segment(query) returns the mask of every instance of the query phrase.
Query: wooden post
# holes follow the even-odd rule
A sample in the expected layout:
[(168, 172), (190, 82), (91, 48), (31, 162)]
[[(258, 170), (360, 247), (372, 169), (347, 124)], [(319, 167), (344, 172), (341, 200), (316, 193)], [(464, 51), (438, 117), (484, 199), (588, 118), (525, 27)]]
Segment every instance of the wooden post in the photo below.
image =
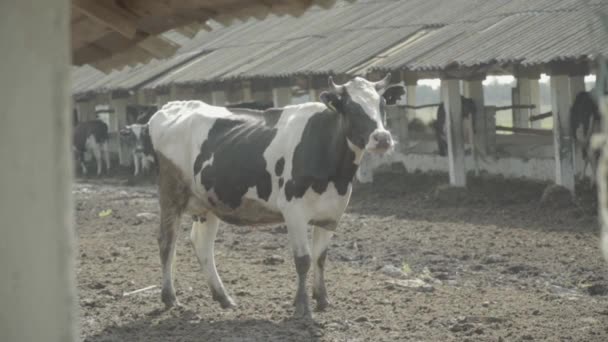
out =
[(551, 98), (554, 126), (553, 130), (554, 134), (555, 159), (556, 173), (556, 183), (574, 192), (575, 186), (575, 177), (573, 161), (573, 138), (570, 131), (569, 112), (572, 103), (569, 80), (569, 76), (563, 75), (551, 75), (550, 83), (551, 89)]
[[(516, 105), (527, 105), (531, 104), (531, 88), (530, 79), (526, 77), (521, 76), (517, 78), (517, 86), (515, 89), (515, 94), (513, 104)], [(529, 120), (530, 116), (529, 113), (529, 109), (519, 108), (518, 109), (514, 108), (512, 114), (513, 112), (513, 127), (525, 128), (529, 127)]]
[(70, 2), (66, 0), (30, 1), (4, 0), (0, 6), (0, 50), (3, 54), (0, 69), (0, 97), (2, 122), (0, 126), (0, 159), (2, 164), (0, 182), (0, 216), (2, 220), (2, 235), (0, 244), (0, 341), (23, 342), (29, 341), (68, 342), (79, 340), (75, 265), (74, 206), (72, 193), (73, 167), (71, 148), (72, 125), (69, 90), (70, 78)]
[(459, 80), (455, 79), (441, 79), (441, 93), (446, 111), (446, 120), (449, 168), (450, 185), (462, 187), (466, 186), (466, 177), (464, 149), (464, 139), (461, 107), (460, 86)]
[(272, 90), (273, 102), (275, 107), (283, 107), (291, 104), (292, 97), (291, 88), (287, 86), (283, 86), (285, 87), (281, 87), (273, 88)]

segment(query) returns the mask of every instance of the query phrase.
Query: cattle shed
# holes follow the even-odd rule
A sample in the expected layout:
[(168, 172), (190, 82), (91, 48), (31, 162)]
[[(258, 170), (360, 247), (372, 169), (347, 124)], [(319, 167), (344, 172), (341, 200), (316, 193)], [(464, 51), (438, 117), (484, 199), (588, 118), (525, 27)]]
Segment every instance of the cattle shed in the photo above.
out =
[(200, 29), (209, 30), (208, 20), (212, 19), (226, 26), (233, 22), (251, 17), (262, 19), (271, 13), (287, 16), (300, 16), (312, 6), (326, 9), (335, 3), (331, 0), (274, 1), (238, 0), (227, 1), (147, 0), (109, 0), (103, 1), (81, 0), (13, 1), (0, 1), (0, 48), (3, 52), (0, 100), (3, 104), (0, 116), (3, 122), (0, 128), (0, 158), (2, 162), (2, 176), (0, 180), (0, 216), (3, 220), (3, 235), (0, 241), (0, 271), (4, 277), (0, 285), (0, 341), (39, 341), (60, 342), (80, 340), (75, 279), (75, 244), (71, 149), (70, 60), (75, 65), (107, 71), (172, 56), (181, 44), (164, 38), (163, 31), (174, 29), (187, 36), (196, 34)]
[[(388, 72), (407, 89), (406, 99), (390, 110), (390, 129), (400, 142), (394, 154), (381, 158), (368, 158), (361, 170), (363, 178), (381, 163), (401, 162), (408, 169), (449, 171), (451, 185), (465, 186), (467, 171), (485, 171), (506, 176), (550, 180), (574, 190), (575, 170), (580, 170), (580, 156), (575, 156), (569, 125), (569, 110), (576, 94), (585, 90), (584, 76), (595, 73), (596, 56), (608, 52), (608, 45), (601, 34), (597, 13), (608, 9), (606, 1), (597, 0), (505, 1), (499, 0), (415, 0), (411, 1), (340, 1), (327, 10), (313, 8), (297, 18), (270, 14), (263, 22), (253, 18), (226, 27), (220, 22), (209, 22), (210, 31), (198, 33), (191, 39), (178, 30), (164, 34), (162, 38), (181, 46), (171, 58), (153, 60), (146, 64), (133, 63), (118, 70), (88, 66), (72, 67), (73, 99), (80, 119), (92, 118), (95, 105), (108, 104), (115, 114), (107, 118), (114, 133), (127, 122), (126, 112), (129, 105), (162, 105), (171, 100), (199, 99), (217, 105), (245, 101), (270, 101), (279, 106), (315, 99), (326, 87), (329, 74), (343, 82), (358, 74), (377, 80)], [(415, 104), (418, 80), (441, 79), (441, 102), (445, 103), (448, 116), (448, 157), (439, 157), (436, 152), (434, 137), (430, 131), (407, 131), (419, 105)], [(512, 90), (512, 105), (505, 108), (484, 103), (484, 79), (498, 75), (513, 75), (517, 84)], [(473, 99), (479, 111), (475, 126), (462, 120), (460, 94)], [(550, 77), (551, 99), (550, 113), (541, 113), (539, 78), (544, 74)], [(512, 127), (497, 125), (496, 114), (506, 109), (512, 110)], [(552, 118), (552, 129), (540, 129), (538, 118)], [(116, 144), (115, 148), (122, 165), (128, 165), (125, 151)], [(474, 135), (465, 142), (464, 131), (475, 131)]]

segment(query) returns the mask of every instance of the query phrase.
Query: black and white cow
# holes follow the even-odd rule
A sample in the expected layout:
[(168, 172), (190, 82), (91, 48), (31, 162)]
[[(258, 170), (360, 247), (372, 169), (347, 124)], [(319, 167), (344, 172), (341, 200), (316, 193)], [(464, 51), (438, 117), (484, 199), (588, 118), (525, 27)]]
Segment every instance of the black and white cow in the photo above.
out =
[(76, 162), (80, 164), (83, 174), (88, 174), (84, 156), (85, 152), (88, 152), (92, 154), (96, 162), (97, 168), (97, 176), (101, 175), (102, 169), (102, 152), (104, 159), (106, 172), (109, 172), (110, 166), (110, 162), (108, 146), (108, 141), (109, 137), (108, 130), (108, 126), (102, 121), (98, 119), (78, 123), (74, 129), (72, 143)]
[[(432, 125), (435, 133), (438, 146), (438, 152), (440, 156), (447, 156), (447, 136), (446, 113), (443, 102), (438, 107), (436, 120)], [(471, 120), (471, 126), (475, 128), (475, 122), (477, 110), (474, 102), (472, 99), (461, 96), (462, 118)], [(468, 132), (471, 134), (474, 132)]]
[(131, 155), (133, 159), (134, 167), (134, 176), (138, 176), (141, 172), (146, 173), (151, 170), (155, 163), (155, 157), (148, 130), (148, 123), (135, 123), (127, 126), (120, 131), (122, 140), (131, 146)]
[(382, 95), (385, 99), (386, 103), (386, 105), (395, 105), (402, 97), (402, 96), (406, 94), (406, 90), (404, 86), (397, 84), (396, 85), (392, 85), (387, 88)]
[(273, 107), (273, 102), (271, 101), (244, 101), (246, 102), (241, 102), (229, 104), (224, 107), (229, 108), (238, 108), (245, 109), (260, 110), (262, 111)]
[[(215, 237), (220, 221), (238, 225), (257, 225), (286, 223), (298, 278), (298, 287), (295, 299), (296, 315), (310, 314), (305, 286), (307, 273), (312, 265), (314, 273), (313, 295), (321, 311), (329, 305), (323, 275), (328, 244), (349, 201), (352, 189), (352, 181), (364, 151), (384, 153), (393, 146), (392, 137), (383, 125), (384, 100), (379, 94), (388, 86), (390, 74), (378, 83), (358, 77), (343, 85), (335, 85), (329, 77), (330, 90), (321, 94), (322, 103), (315, 102), (283, 107), (275, 122), (197, 101), (178, 101), (168, 103), (151, 118), (149, 125), (151, 139), (159, 164), (160, 235), (158, 239), (163, 272), (162, 300), (168, 308), (177, 304), (172, 275), (176, 238), (182, 213), (195, 216), (190, 237), (214, 298), (225, 308), (235, 306), (234, 301), (227, 293), (216, 271), (213, 249)], [(314, 226), (312, 253), (307, 236), (308, 225)]]
[(600, 122), (600, 113), (592, 92), (583, 91), (578, 93), (570, 110), (570, 122), (571, 134), (575, 137), (576, 143), (576, 147), (580, 149), (583, 160), (583, 167), (581, 177), (585, 176), (587, 164), (590, 164), (593, 176), (592, 180), (595, 180), (595, 174), (598, 158), (599, 160), (599, 151), (593, 153), (590, 149), (590, 142), (592, 134), (599, 133), (601, 129)]

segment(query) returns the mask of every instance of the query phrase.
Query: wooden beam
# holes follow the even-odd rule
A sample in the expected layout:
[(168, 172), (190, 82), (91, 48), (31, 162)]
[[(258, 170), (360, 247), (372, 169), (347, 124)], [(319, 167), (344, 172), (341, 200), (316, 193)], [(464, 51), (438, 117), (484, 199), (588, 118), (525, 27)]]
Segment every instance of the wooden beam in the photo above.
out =
[(72, 3), (75, 8), (82, 13), (126, 37), (132, 40), (135, 36), (137, 31), (136, 22), (138, 18), (115, 4), (115, 2), (88, 0), (73, 0)]
[(179, 46), (172, 42), (162, 37), (158, 36), (151, 36), (144, 39), (136, 45), (148, 52), (155, 57), (160, 59), (165, 58), (172, 56), (179, 47)]

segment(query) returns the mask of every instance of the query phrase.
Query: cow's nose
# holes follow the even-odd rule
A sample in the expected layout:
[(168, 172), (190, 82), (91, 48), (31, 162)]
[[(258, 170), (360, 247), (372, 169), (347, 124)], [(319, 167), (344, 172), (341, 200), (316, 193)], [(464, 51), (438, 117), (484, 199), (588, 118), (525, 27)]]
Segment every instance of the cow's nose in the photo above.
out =
[(385, 131), (380, 131), (373, 134), (373, 138), (376, 143), (376, 148), (383, 149), (388, 149), (391, 145), (392, 138), (389, 132)]

